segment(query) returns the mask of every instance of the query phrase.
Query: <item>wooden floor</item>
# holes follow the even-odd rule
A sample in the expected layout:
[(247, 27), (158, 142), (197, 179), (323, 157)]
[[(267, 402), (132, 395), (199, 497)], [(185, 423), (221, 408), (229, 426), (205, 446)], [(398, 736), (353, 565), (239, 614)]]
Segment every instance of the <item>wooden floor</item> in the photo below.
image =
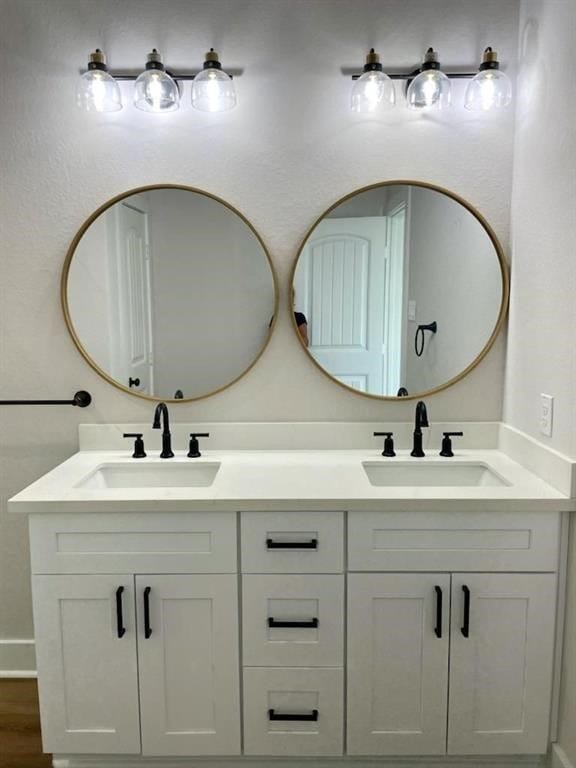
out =
[(0, 768), (44, 768), (52, 765), (50, 756), (42, 754), (36, 680), (23, 679), (0, 679)]

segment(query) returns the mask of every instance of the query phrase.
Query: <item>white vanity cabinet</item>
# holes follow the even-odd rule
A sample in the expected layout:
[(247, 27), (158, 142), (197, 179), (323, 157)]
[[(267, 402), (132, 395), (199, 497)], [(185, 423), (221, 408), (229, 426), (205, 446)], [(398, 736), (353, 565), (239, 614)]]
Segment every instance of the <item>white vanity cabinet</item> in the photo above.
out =
[[(34, 610), (38, 673), (44, 750), (55, 753), (140, 754), (147, 756), (174, 755), (240, 755), (240, 708), (237, 549), (236, 514), (229, 513), (213, 516), (201, 513), (154, 515), (57, 515), (31, 519)], [(133, 569), (131, 573), (116, 573), (114, 564), (118, 559)], [(56, 569), (82, 572), (57, 574)], [(229, 573), (213, 573), (215, 566)]]
[(225, 755), (239, 759), (289, 757), (341, 757), (351, 767), (359, 756), (543, 754), (548, 748), (551, 704), (561, 515), (553, 512), (393, 511), (308, 511), (300, 509), (289, 511), (36, 514), (30, 518), (35, 630), (44, 748), (58, 755), (117, 755), (118, 762), (163, 764), (163, 758)]
[[(350, 567), (370, 572), (376, 568), (382, 573), (350, 573), (348, 579), (348, 754), (415, 755), (542, 754), (547, 752), (552, 689), (560, 520), (557, 514), (415, 513), (408, 515), (381, 512), (359, 513), (349, 518)], [(518, 561), (533, 573), (515, 573)], [(421, 567), (423, 573), (397, 572), (403, 563), (409, 572)], [(488, 566), (501, 572), (482, 573)]]

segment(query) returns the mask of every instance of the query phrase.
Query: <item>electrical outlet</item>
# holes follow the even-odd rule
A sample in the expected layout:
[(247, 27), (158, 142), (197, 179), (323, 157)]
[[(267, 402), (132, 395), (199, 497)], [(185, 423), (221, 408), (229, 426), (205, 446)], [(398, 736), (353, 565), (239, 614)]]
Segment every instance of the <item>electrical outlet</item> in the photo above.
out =
[(408, 302), (408, 320), (411, 321), (416, 321), (416, 301), (412, 300), (411, 300), (409, 301)]
[(550, 437), (552, 436), (553, 420), (553, 407), (554, 399), (551, 395), (541, 394), (540, 428), (540, 432), (544, 435)]

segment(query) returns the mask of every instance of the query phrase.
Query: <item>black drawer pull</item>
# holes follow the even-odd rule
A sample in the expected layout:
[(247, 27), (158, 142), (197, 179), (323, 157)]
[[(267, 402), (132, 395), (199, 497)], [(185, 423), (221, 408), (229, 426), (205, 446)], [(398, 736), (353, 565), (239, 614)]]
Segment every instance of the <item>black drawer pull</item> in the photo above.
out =
[(270, 721), (310, 721), (317, 722), (320, 714), (316, 708), (310, 713), (294, 714), (296, 713), (281, 713), (277, 712), (273, 709), (268, 709), (268, 717)]
[(443, 620), (442, 616), (443, 608), (443, 595), (442, 590), (439, 586), (435, 586), (436, 598), (436, 625), (434, 631), (437, 638), (442, 639), (442, 628)]
[(116, 589), (116, 607), (117, 629), (117, 637), (122, 638), (126, 631), (123, 621), (123, 617), (122, 594), (125, 588), (121, 586)]
[(295, 542), (285, 541), (276, 541), (271, 538), (267, 538), (266, 545), (268, 549), (318, 549), (318, 539), (312, 539), (308, 541)]
[(469, 638), (470, 620), (470, 590), (466, 585), (462, 586), (462, 590), (464, 594), (464, 621), (463, 625), (461, 629), (462, 634), (465, 638)]
[(151, 587), (147, 586), (144, 590), (144, 620), (145, 638), (149, 639), (152, 633), (152, 630), (150, 624), (150, 611), (149, 596), (151, 591)]
[(283, 620), (277, 620), (272, 617), (268, 617), (268, 627), (273, 628), (317, 628), (319, 625), (319, 618), (314, 618), (310, 620), (297, 621)]

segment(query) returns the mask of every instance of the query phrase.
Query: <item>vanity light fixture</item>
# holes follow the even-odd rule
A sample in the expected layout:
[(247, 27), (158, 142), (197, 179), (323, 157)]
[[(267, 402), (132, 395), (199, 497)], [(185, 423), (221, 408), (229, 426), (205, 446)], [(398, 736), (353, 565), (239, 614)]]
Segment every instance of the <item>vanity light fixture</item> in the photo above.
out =
[(90, 56), (87, 71), (83, 73), (77, 88), (77, 105), (87, 111), (109, 112), (123, 108), (118, 81), (135, 81), (133, 104), (139, 109), (150, 112), (158, 113), (178, 110), (180, 105), (181, 83), (185, 81), (192, 81), (191, 101), (193, 107), (203, 111), (216, 112), (225, 111), (233, 108), (237, 101), (232, 75), (223, 70), (217, 53), (213, 48), (206, 54), (203, 69), (199, 72), (178, 73), (167, 71), (156, 48), (148, 54), (144, 71), (139, 73), (131, 72), (109, 72), (106, 63), (106, 57), (100, 49), (96, 49)]
[(222, 68), (217, 52), (212, 48), (206, 54), (203, 69), (193, 80), (191, 92), (191, 98), (192, 106), (202, 111), (215, 112), (227, 111), (236, 105), (236, 91), (231, 77)]
[(122, 110), (121, 94), (117, 82), (109, 73), (106, 63), (106, 56), (100, 49), (96, 49), (89, 57), (88, 70), (82, 75), (77, 87), (76, 93), (78, 106), (86, 111), (107, 112)]
[(478, 72), (467, 87), (465, 98), (465, 108), (472, 110), (480, 110), (485, 111), (495, 108), (502, 108), (511, 104), (512, 88), (510, 80), (506, 74), (500, 71), (499, 67), (498, 54), (490, 46), (484, 50), (483, 59)]
[(512, 88), (509, 78), (499, 69), (500, 65), (495, 51), (490, 47), (486, 48), (478, 72), (446, 72), (441, 69), (438, 53), (430, 46), (425, 53), (424, 60), (418, 68), (410, 72), (385, 73), (378, 55), (373, 48), (368, 53), (362, 74), (352, 74), (354, 82), (351, 97), (351, 107), (353, 111), (364, 113), (375, 113), (394, 106), (395, 98), (393, 80), (401, 80), (406, 82), (406, 97), (408, 106), (415, 110), (429, 108), (445, 108), (451, 104), (451, 79), (466, 79), (471, 80), (466, 93), (465, 104), (466, 108), (486, 111), (493, 108), (508, 106), (511, 102)]
[(136, 80), (134, 94), (134, 105), (139, 109), (150, 112), (162, 112), (173, 111), (179, 109), (180, 94), (177, 82), (165, 71), (165, 67), (157, 50), (155, 48), (148, 54), (145, 69)]
[(437, 52), (431, 46), (426, 52), (424, 60), (416, 77), (409, 82), (406, 98), (410, 108), (417, 109), (429, 107), (444, 108), (450, 106), (451, 100), (451, 84), (448, 76), (441, 71)]
[(351, 106), (354, 111), (361, 113), (372, 113), (390, 108), (395, 105), (395, 91), (393, 81), (384, 71), (379, 56), (372, 47), (366, 57), (363, 73), (354, 83), (351, 96)]

